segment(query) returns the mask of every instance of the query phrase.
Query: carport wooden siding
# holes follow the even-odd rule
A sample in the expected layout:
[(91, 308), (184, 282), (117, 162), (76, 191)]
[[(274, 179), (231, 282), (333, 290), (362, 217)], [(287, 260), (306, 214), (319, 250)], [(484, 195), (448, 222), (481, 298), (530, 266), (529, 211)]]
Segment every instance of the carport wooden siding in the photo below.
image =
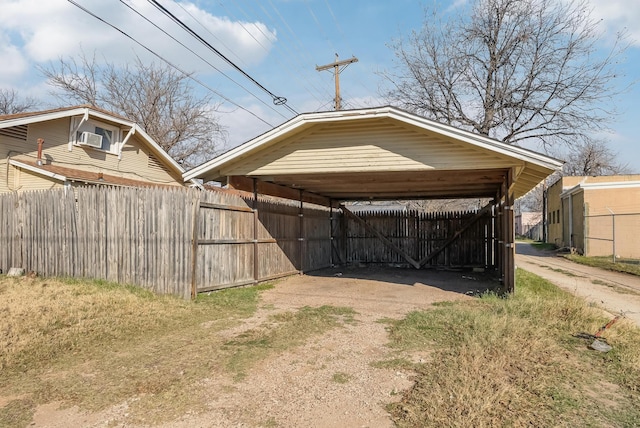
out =
[(314, 270), (331, 265), (330, 252), (331, 245), (330, 214), (328, 209), (315, 206), (310, 208), (304, 203), (301, 210), (299, 201), (275, 201), (271, 198), (260, 197), (257, 204), (259, 223), (259, 278), (267, 278), (289, 272)]
[[(420, 260), (438, 249), (477, 212), (472, 211), (443, 213), (421, 213), (414, 211), (400, 212), (396, 211), (380, 212), (361, 212), (357, 214), (367, 223), (387, 238), (404, 252), (416, 260)], [(475, 223), (441, 253), (430, 261), (427, 267), (493, 267), (492, 246), (492, 216), (488, 214)], [(406, 265), (406, 261), (402, 256), (388, 247), (380, 244), (378, 238), (357, 222), (348, 219), (346, 239), (346, 261), (352, 263), (376, 263)]]
[(308, 204), (292, 201), (258, 195), (257, 201), (250, 195), (242, 196), (221, 191), (203, 193), (203, 202), (212, 204), (218, 208), (201, 208), (198, 217), (198, 243), (196, 261), (196, 290), (200, 292), (250, 284), (304, 271), (320, 269), (331, 265), (331, 238), (329, 209)]
[(290, 142), (283, 142), (265, 151), (264, 155), (257, 154), (248, 159), (221, 170), (221, 175), (262, 175), (293, 174), (315, 172), (331, 173), (336, 172), (365, 172), (397, 170), (464, 169), (488, 169), (505, 167), (505, 159), (496, 154), (490, 154), (486, 151), (442, 137), (427, 131), (419, 132), (386, 120), (370, 120), (345, 123), (335, 123), (320, 129), (316, 128), (313, 133), (293, 137)]

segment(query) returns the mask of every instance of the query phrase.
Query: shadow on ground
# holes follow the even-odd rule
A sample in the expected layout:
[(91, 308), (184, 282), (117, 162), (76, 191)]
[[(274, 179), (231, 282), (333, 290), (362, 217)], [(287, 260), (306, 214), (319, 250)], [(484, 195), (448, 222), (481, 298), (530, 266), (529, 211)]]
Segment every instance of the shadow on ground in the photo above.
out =
[(431, 269), (419, 269), (369, 265), (364, 267), (358, 266), (348, 266), (323, 269), (307, 273), (306, 276), (333, 278), (354, 279), (376, 283), (382, 282), (390, 284), (417, 287), (434, 287), (444, 291), (465, 294), (470, 294), (495, 288), (499, 284), (492, 272), (473, 272), (469, 270), (456, 271)]

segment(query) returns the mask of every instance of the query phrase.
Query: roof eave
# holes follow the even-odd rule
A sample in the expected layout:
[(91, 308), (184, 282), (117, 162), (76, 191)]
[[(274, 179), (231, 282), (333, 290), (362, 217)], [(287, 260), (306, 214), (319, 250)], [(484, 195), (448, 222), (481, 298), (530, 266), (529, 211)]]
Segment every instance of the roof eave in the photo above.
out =
[(136, 123), (87, 107), (76, 107), (68, 109), (52, 112), (47, 112), (14, 119), (8, 119), (0, 122), (0, 129), (15, 126), (25, 125), (32, 123), (59, 119), (87, 114), (91, 117), (123, 126), (135, 129), (135, 133), (140, 135), (147, 145), (151, 147), (156, 155), (157, 155), (174, 170), (173, 172), (180, 176), (185, 172), (184, 168), (178, 163)]
[(279, 126), (215, 158), (184, 173), (182, 178), (186, 181), (196, 178), (212, 180), (220, 178), (215, 171), (226, 163), (237, 159), (252, 152), (298, 128), (307, 124), (330, 121), (356, 120), (365, 118), (380, 117), (388, 117), (462, 141), (472, 145), (545, 168), (551, 173), (560, 169), (564, 163), (556, 159), (463, 130), (426, 119), (390, 106), (367, 109), (308, 113), (299, 115)]

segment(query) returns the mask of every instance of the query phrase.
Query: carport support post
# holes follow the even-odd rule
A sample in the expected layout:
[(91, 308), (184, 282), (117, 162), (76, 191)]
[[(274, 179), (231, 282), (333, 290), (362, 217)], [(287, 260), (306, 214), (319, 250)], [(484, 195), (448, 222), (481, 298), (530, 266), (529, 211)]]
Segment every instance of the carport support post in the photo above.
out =
[(300, 267), (299, 269), (300, 273), (304, 273), (304, 267), (305, 267), (304, 263), (306, 254), (305, 253), (305, 248), (304, 225), (304, 215), (303, 196), (303, 192), (304, 191), (300, 190), (300, 196), (299, 215), (298, 213), (299, 219), (299, 237), (298, 239), (299, 243), (299, 247)]
[(513, 204), (514, 202), (512, 186), (513, 182), (513, 171), (509, 168), (502, 186), (504, 199), (502, 222), (503, 222), (504, 259), (503, 266), (503, 284), (504, 290), (508, 293), (513, 293), (515, 286), (515, 249), (514, 208)]

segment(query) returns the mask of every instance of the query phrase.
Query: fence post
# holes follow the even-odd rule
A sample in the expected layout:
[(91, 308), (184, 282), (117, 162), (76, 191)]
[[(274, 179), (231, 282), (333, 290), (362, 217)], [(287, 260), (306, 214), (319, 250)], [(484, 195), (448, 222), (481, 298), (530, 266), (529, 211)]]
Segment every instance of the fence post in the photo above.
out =
[(611, 213), (612, 219), (612, 244), (613, 256), (612, 254), (613, 263), (616, 263), (616, 245), (615, 224), (615, 213), (608, 207), (605, 208)]
[(198, 237), (199, 232), (198, 227), (198, 222), (200, 206), (200, 196), (198, 193), (197, 197), (192, 199), (192, 243), (191, 266), (191, 299), (194, 300), (197, 295), (197, 281), (196, 277), (197, 265)]

